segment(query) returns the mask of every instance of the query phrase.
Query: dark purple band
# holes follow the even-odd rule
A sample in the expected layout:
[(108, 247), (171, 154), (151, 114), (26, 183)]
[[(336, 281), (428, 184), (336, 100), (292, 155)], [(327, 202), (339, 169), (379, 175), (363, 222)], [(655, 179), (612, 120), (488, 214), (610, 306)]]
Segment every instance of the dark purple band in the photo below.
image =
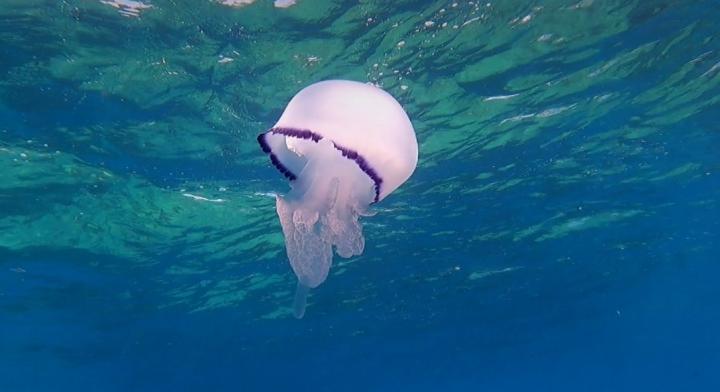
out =
[[(298, 177), (286, 167), (279, 160), (265, 140), (265, 135), (268, 133), (278, 134), (301, 139), (311, 140), (316, 143), (320, 141), (324, 137), (309, 130), (304, 130), (292, 128), (277, 127), (271, 128), (268, 132), (258, 135), (257, 139), (263, 152), (270, 155), (271, 162), (283, 175), (291, 181), (295, 180)], [(374, 183), (374, 190), (375, 192), (374, 203), (379, 201), (380, 190), (383, 180), (362, 155), (355, 151), (337, 144), (333, 141), (333, 146), (345, 157), (354, 161), (358, 166)]]
[(265, 140), (265, 134), (260, 134), (257, 138), (258, 143), (260, 144), (261, 148), (265, 153), (269, 154), (271, 162), (288, 180), (293, 181), (298, 177), (281, 163), (275, 154), (274, 154), (269, 146)]

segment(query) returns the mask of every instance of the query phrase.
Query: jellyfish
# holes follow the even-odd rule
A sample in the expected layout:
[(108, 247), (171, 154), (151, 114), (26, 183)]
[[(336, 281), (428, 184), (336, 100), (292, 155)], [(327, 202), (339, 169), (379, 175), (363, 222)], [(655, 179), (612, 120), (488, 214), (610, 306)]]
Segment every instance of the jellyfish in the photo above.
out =
[(303, 318), (308, 293), (326, 280), (332, 263), (333, 248), (340, 257), (347, 258), (362, 254), (365, 244), (360, 217), (370, 215), (369, 206), (382, 200), (407, 180), (415, 169), (418, 157), (418, 148), (414, 129), (406, 113), (398, 102), (387, 92), (370, 84), (341, 80), (329, 80), (316, 83), (304, 88), (292, 98), (275, 125), (257, 138), (261, 148), (269, 157), (272, 164), (289, 180), (291, 189), (285, 196), (276, 195), (276, 207), (285, 241), (286, 252), (292, 268), (298, 279), (293, 306), (294, 317)]

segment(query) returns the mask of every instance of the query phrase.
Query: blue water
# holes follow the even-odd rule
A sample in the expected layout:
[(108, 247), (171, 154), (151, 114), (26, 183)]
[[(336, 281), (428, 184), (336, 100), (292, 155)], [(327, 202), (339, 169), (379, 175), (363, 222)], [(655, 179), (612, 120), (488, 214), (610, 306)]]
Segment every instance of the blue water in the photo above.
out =
[[(507, 2), (489, 5), (457, 1), (347, 2), (302, 0), (283, 10), (264, 0), (240, 8), (207, 2), (146, 1), (134, 12), (129, 2), (5, 0), (0, 19), (0, 173), (0, 391), (720, 391), (720, 263), (720, 122), (720, 30), (714, 21), (720, 10), (718, 1), (578, 2)], [(311, 293), (305, 318), (293, 319), (290, 308), (296, 280), (287, 262), (271, 192), (287, 192), (287, 185), (256, 145), (255, 136), (272, 126), (291, 96), (304, 85), (331, 77), (373, 82), (397, 97), (414, 123), (420, 148), (420, 162), (410, 181), (377, 206), (377, 216), (365, 218), (365, 254), (348, 260), (337, 258), (328, 280)]]

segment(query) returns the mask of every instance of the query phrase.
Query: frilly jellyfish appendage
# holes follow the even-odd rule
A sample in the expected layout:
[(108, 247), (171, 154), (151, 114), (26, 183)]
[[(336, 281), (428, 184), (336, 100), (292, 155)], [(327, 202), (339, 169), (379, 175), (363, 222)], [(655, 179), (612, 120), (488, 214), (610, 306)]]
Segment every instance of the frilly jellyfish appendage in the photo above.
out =
[(291, 101), (277, 124), (267, 132), (257, 137), (262, 149), (269, 155), (274, 166), (291, 181), (291, 191), (285, 196), (277, 196), (276, 206), (285, 239), (287, 255), (298, 280), (293, 309), (296, 317), (301, 318), (304, 314), (308, 292), (326, 280), (332, 263), (333, 247), (339, 256), (346, 258), (362, 254), (365, 243), (359, 218), (367, 214), (369, 205), (382, 199), (404, 182), (414, 170), (417, 160), (417, 146), (413, 129), (407, 116), (398, 103), (390, 95), (375, 87), (355, 82), (339, 81), (328, 81), (312, 85), (299, 92)]
[[(332, 262), (332, 251), (333, 245), (339, 255), (346, 258), (361, 254), (364, 248), (364, 238), (358, 217), (373, 199), (372, 183), (356, 165), (341, 156), (329, 141), (322, 140), (314, 146), (319, 150), (311, 155), (301, 173), (293, 183), (293, 187), (287, 196), (277, 196), (276, 207), (283, 231), (288, 258), (299, 282), (305, 290), (317, 287), (326, 279)], [(295, 309), (296, 316), (304, 314), (304, 298), (302, 311)], [(298, 292), (296, 296), (296, 306), (300, 296)]]

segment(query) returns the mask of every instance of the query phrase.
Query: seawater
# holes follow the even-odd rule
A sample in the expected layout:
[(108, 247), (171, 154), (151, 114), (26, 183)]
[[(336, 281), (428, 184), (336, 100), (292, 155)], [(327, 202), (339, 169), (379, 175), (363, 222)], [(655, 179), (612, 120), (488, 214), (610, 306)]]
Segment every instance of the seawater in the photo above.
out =
[[(2, 0), (0, 18), (0, 391), (402, 391), (637, 391), (718, 390), (720, 363), (718, 263), (720, 218), (720, 49), (717, 1), (339, 1)], [(289, 98), (307, 84), (335, 77), (372, 83), (390, 92), (405, 107), (417, 131), (421, 159), (411, 180), (376, 207), (378, 215), (363, 219), (367, 243), (363, 256), (336, 260), (327, 282), (311, 294), (305, 319), (295, 320), (290, 307), (294, 286), (274, 208), (274, 193), (286, 193), (289, 187), (258, 148), (254, 137), (274, 124)]]

